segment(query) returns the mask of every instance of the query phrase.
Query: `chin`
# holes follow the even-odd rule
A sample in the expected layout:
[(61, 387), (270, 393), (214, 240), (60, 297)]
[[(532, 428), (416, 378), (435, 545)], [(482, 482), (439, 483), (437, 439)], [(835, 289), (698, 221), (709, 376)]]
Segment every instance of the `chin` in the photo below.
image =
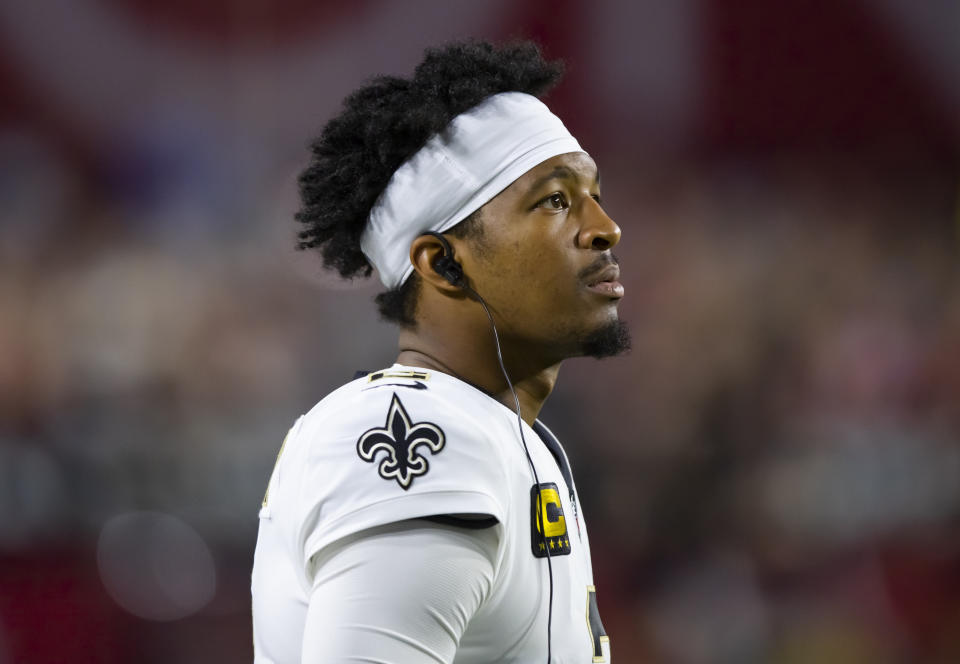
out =
[(619, 319), (614, 319), (590, 333), (582, 341), (580, 347), (580, 355), (599, 359), (621, 355), (630, 350), (631, 346), (631, 339), (627, 325)]

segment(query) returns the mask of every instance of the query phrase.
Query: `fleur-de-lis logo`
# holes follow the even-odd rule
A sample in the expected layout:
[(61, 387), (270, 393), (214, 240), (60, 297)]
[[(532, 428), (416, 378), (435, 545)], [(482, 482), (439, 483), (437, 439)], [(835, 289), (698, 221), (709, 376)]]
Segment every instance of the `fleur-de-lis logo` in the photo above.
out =
[(425, 445), (434, 455), (442, 450), (445, 443), (445, 435), (439, 427), (429, 422), (411, 423), (411, 419), (394, 392), (384, 427), (373, 428), (364, 433), (357, 442), (357, 452), (364, 461), (373, 463), (379, 451), (387, 453), (381, 458), (378, 470), (381, 477), (386, 480), (395, 479), (405, 491), (410, 487), (415, 477), (422, 476), (430, 470), (428, 460), (416, 449)]

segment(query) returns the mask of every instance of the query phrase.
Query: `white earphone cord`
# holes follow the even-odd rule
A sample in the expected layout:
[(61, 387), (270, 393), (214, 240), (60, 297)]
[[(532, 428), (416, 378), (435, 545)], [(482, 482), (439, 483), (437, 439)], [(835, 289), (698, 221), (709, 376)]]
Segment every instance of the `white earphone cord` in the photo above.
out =
[[(491, 313), (483, 298), (472, 288), (464, 283), (464, 288), (476, 298), (483, 308), (489, 320), (494, 337), (496, 353), (500, 368), (507, 383), (514, 400), (517, 418), (518, 428), (526, 457), (532, 473), (537, 494), (537, 509), (538, 529), (541, 534), (545, 533), (545, 528), (542, 505), (542, 497), (538, 475), (526, 442), (523, 430), (521, 410), (518, 396), (505, 367), (500, 346), (499, 336)], [(548, 565), (549, 587), (549, 596), (547, 630), (547, 664), (550, 664), (552, 656), (552, 608), (554, 589), (551, 554), (548, 546), (545, 550)]]

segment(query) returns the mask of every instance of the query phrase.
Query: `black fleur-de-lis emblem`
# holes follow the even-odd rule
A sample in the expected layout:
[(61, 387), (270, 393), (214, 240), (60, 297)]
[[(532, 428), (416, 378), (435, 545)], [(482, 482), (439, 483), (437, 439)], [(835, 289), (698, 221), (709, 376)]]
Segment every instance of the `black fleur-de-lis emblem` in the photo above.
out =
[(357, 441), (357, 452), (363, 460), (371, 463), (375, 462), (378, 452), (385, 452), (380, 461), (378, 471), (381, 477), (386, 480), (395, 479), (404, 490), (409, 489), (415, 477), (425, 475), (429, 469), (428, 459), (417, 450), (422, 446), (426, 446), (434, 455), (442, 450), (445, 443), (445, 435), (437, 425), (428, 422), (412, 423), (410, 417), (394, 392), (384, 427), (376, 427), (365, 432)]

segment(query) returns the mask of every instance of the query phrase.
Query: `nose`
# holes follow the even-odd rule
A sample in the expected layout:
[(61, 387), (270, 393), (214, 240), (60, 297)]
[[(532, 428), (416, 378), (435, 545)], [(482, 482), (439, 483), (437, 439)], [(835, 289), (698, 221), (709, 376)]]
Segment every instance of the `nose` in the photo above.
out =
[(583, 223), (577, 239), (578, 246), (585, 249), (606, 250), (611, 249), (619, 242), (621, 235), (621, 229), (605, 212), (598, 201), (591, 197), (584, 205)]

